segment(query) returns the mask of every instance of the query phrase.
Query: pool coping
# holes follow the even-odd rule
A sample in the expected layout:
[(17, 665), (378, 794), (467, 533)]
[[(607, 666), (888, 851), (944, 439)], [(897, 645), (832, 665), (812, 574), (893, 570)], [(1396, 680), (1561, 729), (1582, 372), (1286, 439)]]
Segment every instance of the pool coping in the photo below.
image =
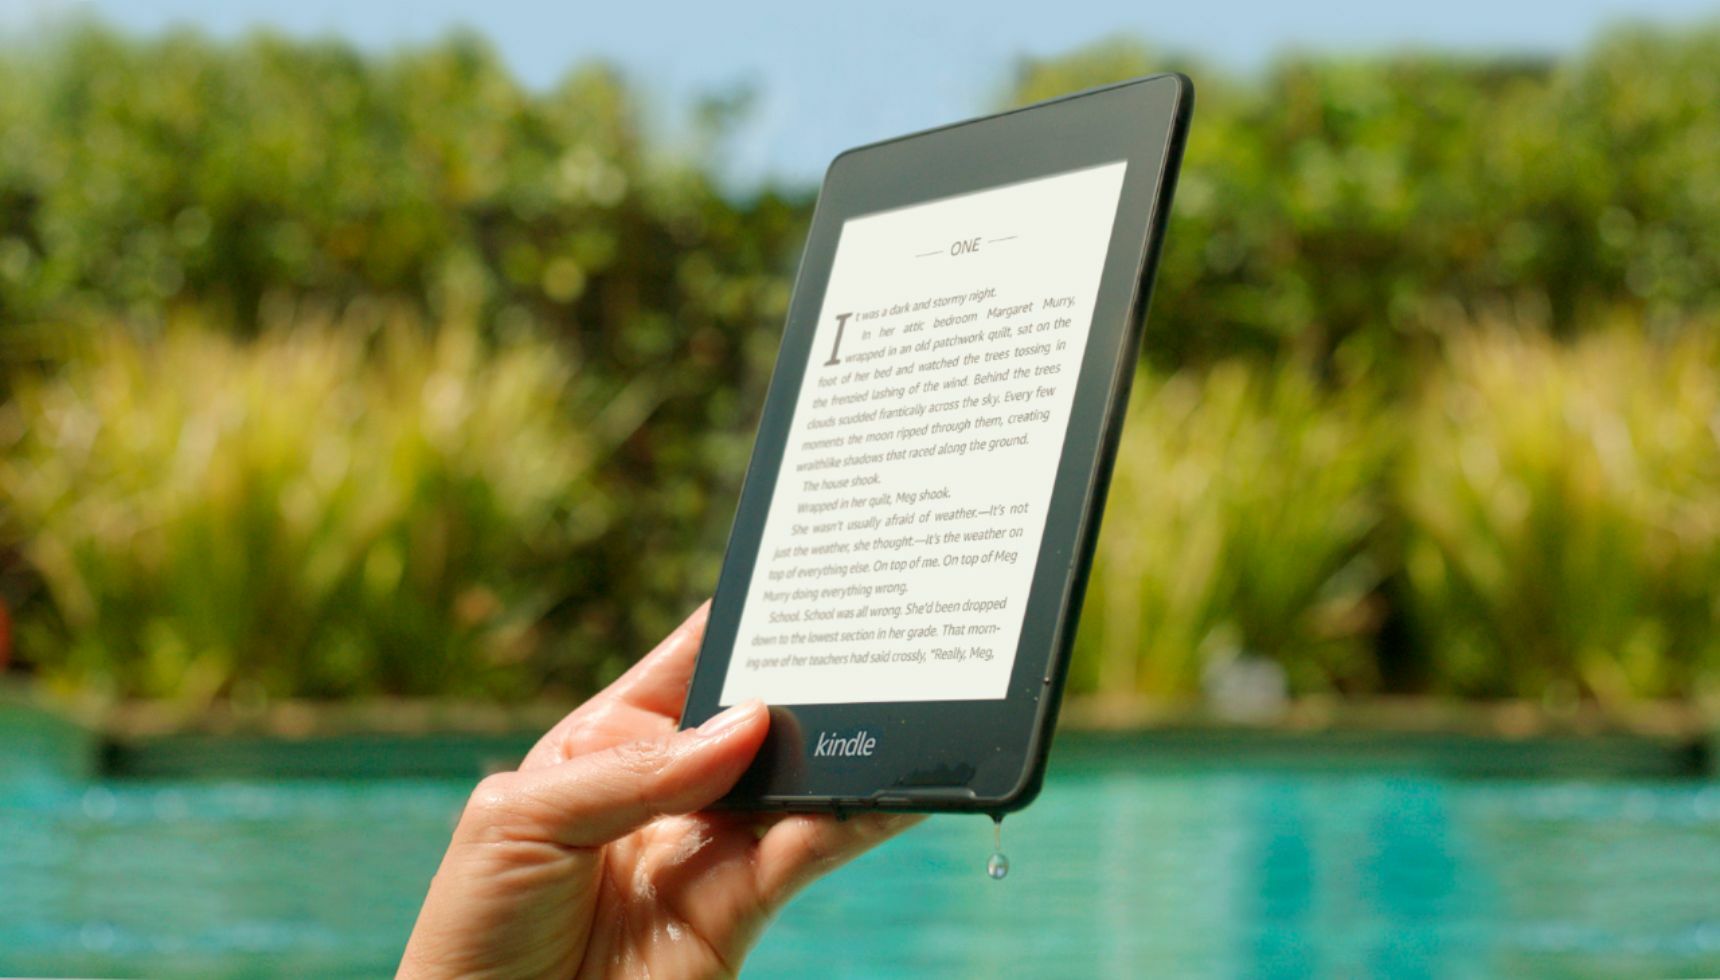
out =
[[(1074, 765), (1126, 755), (1137, 765), (1161, 769), (1234, 768), (1308, 771), (1409, 771), (1478, 778), (1538, 777), (1720, 779), (1720, 725), (1712, 712), (1685, 703), (1649, 703), (1605, 710), (1589, 705), (1554, 708), (1525, 702), (1469, 703), (1421, 699), (1299, 699), (1264, 717), (1225, 717), (1196, 705), (1116, 697), (1071, 699), (1064, 709), (1052, 765)], [(446, 701), (366, 701), (332, 704), (289, 702), (248, 708), (225, 704), (197, 711), (165, 703), (66, 701), (30, 685), (0, 684), (0, 733), (16, 730), (53, 733), (28, 744), (32, 752), (52, 751), (69, 774), (128, 779), (213, 778), (469, 778), (514, 765), (540, 734), (573, 706), (565, 701), (543, 701), (514, 706)], [(22, 727), (15, 719), (31, 716), (38, 721)]]

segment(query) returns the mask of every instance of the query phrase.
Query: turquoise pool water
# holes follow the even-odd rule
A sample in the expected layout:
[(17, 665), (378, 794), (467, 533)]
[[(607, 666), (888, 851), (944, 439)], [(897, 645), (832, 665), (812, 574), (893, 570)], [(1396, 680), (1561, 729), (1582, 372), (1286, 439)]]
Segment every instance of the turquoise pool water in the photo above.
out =
[[(749, 962), (750, 976), (1264, 976), (1695, 975), (1720, 973), (1720, 786), (1698, 782), (1454, 780), (1414, 773), (1144, 768), (1122, 751), (1057, 761), (1041, 801), (1005, 823), (1004, 840), (1014, 871), (1001, 883), (984, 876), (992, 829), (983, 818), (939, 818), (810, 889), (775, 924)], [(469, 783), (460, 780), (81, 782), (25, 770), (0, 780), (0, 974), (381, 974), (391, 970)]]

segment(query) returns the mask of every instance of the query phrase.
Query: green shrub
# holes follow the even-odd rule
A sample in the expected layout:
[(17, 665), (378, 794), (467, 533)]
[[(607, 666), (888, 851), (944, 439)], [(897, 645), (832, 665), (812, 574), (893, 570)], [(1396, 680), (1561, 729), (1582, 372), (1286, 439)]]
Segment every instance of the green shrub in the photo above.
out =
[[(1197, 106), (1147, 335), (1146, 354), (1161, 367), (1176, 368), (1244, 353), (1271, 358), (1293, 356), (1349, 377), (1364, 374), (1409, 383), (1446, 328), (1501, 308), (1556, 334), (1574, 334), (1622, 307), (1635, 311), (1649, 328), (1720, 310), (1720, 79), (1720, 21), (1684, 28), (1622, 28), (1605, 33), (1589, 50), (1567, 59), (1469, 58), (1399, 52), (1388, 55), (1288, 57), (1253, 80), (1183, 63), (1197, 81)], [(1061, 56), (1023, 62), (1002, 101), (1020, 104), (1177, 65), (1131, 41), (1113, 40)]]
[[(23, 609), (20, 651), (53, 683), (121, 695), (177, 697), (193, 704), (219, 696), (334, 696), (366, 693), (507, 695), (535, 689), (544, 666), (545, 615), (564, 598), (579, 546), (605, 529), (616, 508), (590, 486), (604, 428), (568, 359), (546, 342), (526, 339), (491, 350), (469, 327), (445, 326), (431, 334), (398, 320), (378, 324), (304, 323), (242, 343), (186, 324), (149, 343), (110, 332), (50, 380), (21, 385), (0, 421), (0, 491), (7, 531), (45, 585), (46, 599)], [(587, 674), (601, 659), (586, 655)]]
[(1604, 332), (1566, 348), (1537, 334), (1502, 331), (1454, 337), (1444, 364), (1412, 415), (1397, 490), (1407, 527), (1406, 568), (1418, 645), (1432, 660), (1439, 688), (1463, 695), (1591, 696), (1610, 701), (1696, 694), (1720, 664), (1720, 349), (1712, 330), (1692, 330), (1683, 339), (1663, 345), (1643, 339), (1639, 330)]
[[(722, 127), (678, 162), (650, 145), (629, 89), (614, 72), (588, 65), (543, 92), (524, 88), (480, 39), (457, 36), (378, 58), (341, 43), (256, 36), (228, 43), (182, 32), (141, 39), (81, 26), (44, 42), (0, 42), (0, 401), (9, 400), (0, 455), (0, 592), (23, 624), (18, 655), (57, 679), (127, 693), (525, 692), (546, 684), (581, 690), (637, 655), (712, 587), (812, 197), (806, 186), (725, 195), (713, 180)], [(1701, 403), (1715, 367), (1698, 336), (1720, 303), (1720, 25), (1614, 30), (1572, 59), (1293, 56), (1248, 79), (1193, 66), (1201, 96), (1145, 346), (1151, 366), (1129, 425), (1080, 645), (1077, 687), (1186, 695), (1207, 659), (1240, 650), (1278, 658), (1300, 691), (1374, 689), (1385, 645), (1436, 688), (1465, 693), (1537, 693), (1559, 683), (1604, 697), (1692, 691), (1713, 668), (1712, 451), (1669, 404)], [(1032, 100), (1170, 65), (1126, 40), (1020, 65), (1007, 101)], [(1614, 336), (1567, 351), (1534, 340), (1446, 340), (1500, 310), (1527, 330), (1573, 339), (1619, 309), (1644, 343)], [(431, 377), (471, 381), (467, 456), (429, 450)], [(447, 339), (373, 324), (380, 307), (455, 326)], [(1506, 476), (1487, 478), (1453, 462), (1472, 441), (1493, 446)], [(191, 314), (255, 347), (162, 326)], [(1522, 369), (1526, 385), (1476, 380), (1492, 357)], [(334, 323), (270, 331), (310, 307), (344, 312)], [(1579, 404), (1592, 393), (1620, 423), (1587, 430)], [(519, 405), (476, 380), (518, 374)], [(1599, 470), (1590, 457), (1635, 459), (1636, 478)], [(1478, 399), (1498, 402), (1486, 420), (1453, 422)], [(327, 459), (352, 460), (328, 486)]]
[(1243, 652), (1271, 657), (1285, 666), (1294, 691), (1365, 690), (1376, 683), (1370, 645), (1378, 614), (1369, 597), (1383, 569), (1368, 550), (1383, 513), (1379, 494), (1391, 431), (1382, 421), (1377, 401), (1357, 391), (1327, 396), (1298, 369), (1269, 370), (1234, 362), (1210, 370), (1139, 380), (1122, 440), (1082, 622), (1072, 683), (1079, 690), (1180, 697), (1198, 690), (1203, 665), (1213, 657)]
[[(523, 86), (484, 41), (459, 35), (377, 56), (342, 42), (256, 35), (225, 42), (182, 31), (141, 38), (84, 25), (39, 43), (0, 41), (0, 400), (19, 365), (58, 361), (79, 334), (123, 329), (147, 336), (179, 310), (205, 311), (211, 327), (249, 337), (282, 308), (407, 305), (429, 322), (471, 321), (492, 338), (539, 330), (579, 364), (581, 378), (631, 420), (631, 430), (593, 480), (628, 509), (591, 548), (558, 615), (619, 664), (654, 642), (711, 588), (782, 317), (810, 198), (803, 192), (724, 198), (705, 169), (721, 132), (678, 159), (649, 144), (636, 100), (618, 75), (600, 65), (579, 66), (543, 91)], [(31, 586), (0, 580), (9, 601), (27, 601)]]

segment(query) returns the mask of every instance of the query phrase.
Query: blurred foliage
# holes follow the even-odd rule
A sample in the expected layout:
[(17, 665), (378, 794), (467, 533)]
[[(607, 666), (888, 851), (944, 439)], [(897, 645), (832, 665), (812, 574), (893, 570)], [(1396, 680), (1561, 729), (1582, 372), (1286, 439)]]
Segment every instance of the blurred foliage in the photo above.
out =
[[(379, 58), (334, 41), (137, 39), (82, 25), (44, 43), (0, 47), (0, 394), (8, 395), (0, 460), (0, 587), (20, 622), (19, 657), (55, 678), (116, 693), (187, 697), (436, 693), (526, 696), (548, 685), (584, 691), (642, 650), (712, 587), (814, 195), (811, 187), (722, 194), (711, 176), (735, 106), (711, 102), (705, 132), (677, 159), (646, 143), (639, 109), (616, 72), (588, 65), (546, 91), (525, 90), (482, 41), (465, 35)], [(1720, 285), (1720, 25), (1675, 32), (1624, 28), (1560, 63), (1422, 55), (1290, 58), (1243, 80), (1116, 41), (1019, 67), (1002, 101), (1018, 103), (1174, 66), (1196, 75), (1199, 104), (1148, 330), (1147, 366), (1126, 433), (1076, 666), (1077, 687), (1174, 695), (1194, 691), (1206, 662), (1243, 653), (1276, 659), (1297, 691), (1439, 690), (1462, 694), (1688, 695), (1713, 674), (1715, 477), (1712, 348)]]
[[(193, 704), (229, 694), (334, 696), (383, 692), (517, 694), (561, 652), (542, 628), (545, 614), (568, 596), (570, 561), (616, 519), (616, 503), (591, 486), (605, 434), (583, 422), (601, 415), (567, 357), (541, 340), (485, 345), (473, 329), (448, 326), (432, 334), (397, 318), (381, 323), (298, 323), (244, 345), (193, 324), (178, 324), (157, 341), (107, 334), (49, 382), (22, 384), (0, 419), (0, 495), (9, 502), (6, 530), (40, 574), (50, 599), (25, 620), (24, 647), (51, 681), (109, 693), (179, 697)], [(592, 658), (578, 657), (576, 681), (591, 682)]]
[(1658, 331), (1720, 306), (1720, 37), (1720, 22), (1693, 30), (1616, 30), (1584, 55), (1563, 62), (1475, 60), (1409, 53), (1377, 58), (1291, 58), (1246, 85), (1116, 40), (1070, 56), (1022, 65), (1008, 101), (1017, 104), (1177, 66), (1197, 78), (1197, 107), (1145, 346), (1154, 362), (1173, 367), (1240, 353), (1293, 357), (1327, 375), (1407, 377), (1450, 325), (1508, 312), (1515, 321), (1568, 336), (1625, 308)]
[(1433, 658), (1442, 689), (1469, 695), (1538, 695), (1551, 690), (1609, 700), (1696, 694), (1720, 666), (1720, 395), (1720, 337), (1712, 329), (1668, 345), (1644, 341), (1637, 330), (1594, 334), (1570, 349), (1516, 330), (1458, 337), (1414, 413), (1398, 486), (1409, 535), (1406, 566), (1422, 648)]
[(1384, 568), (1368, 550), (1385, 509), (1381, 492), (1393, 429), (1376, 396), (1357, 387), (1333, 396), (1321, 392), (1303, 372), (1227, 363), (1211, 371), (1137, 380), (1106, 508), (1104, 531), (1092, 574), (1071, 682), (1076, 690), (1181, 695), (1197, 691), (1207, 662), (1246, 653), (1266, 653), (1281, 662), (1298, 691), (1377, 689), (1371, 646), (1379, 614), (1372, 596)]
[(0, 351), (13, 364), (58, 361), (79, 324), (99, 333), (119, 321), (147, 336), (178, 310), (246, 336), (308, 302), (328, 308), (405, 303), (432, 322), (476, 322), (493, 338), (548, 333), (580, 366), (581, 378), (636, 424), (594, 480), (630, 509), (587, 553), (558, 616), (617, 650), (634, 650), (668, 630), (711, 586), (787, 298), (811, 192), (726, 200), (700, 171), (651, 156), (642, 144), (637, 108), (614, 73), (591, 66), (542, 94), (523, 89), (482, 41), (461, 36), (389, 57), (362, 56), (342, 43), (260, 37), (220, 44), (187, 33), (136, 41), (96, 27), (79, 27), (40, 49), (9, 48), (0, 58)]
[(1138, 381), (1118, 458), (1070, 682), (1076, 690), (1186, 697), (1200, 691), (1205, 668), (1244, 654), (1279, 662), (1294, 693), (1352, 693), (1402, 689), (1385, 657), (1387, 616), (1398, 613), (1419, 689), (1466, 696), (1603, 700), (1712, 696), (1720, 676), (1720, 375), (1720, 330), (1694, 323), (1665, 342), (1648, 336), (1640, 323), (1624, 322), (1567, 344), (1520, 326), (1454, 327), (1419, 384), (1394, 404), (1364, 384), (1321, 390), (1296, 366), (1259, 367), (1237, 362)]

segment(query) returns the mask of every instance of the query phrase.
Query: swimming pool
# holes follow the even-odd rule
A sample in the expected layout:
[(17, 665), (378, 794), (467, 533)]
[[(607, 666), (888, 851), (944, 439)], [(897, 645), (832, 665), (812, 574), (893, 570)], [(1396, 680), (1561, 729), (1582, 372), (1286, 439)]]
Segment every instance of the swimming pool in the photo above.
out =
[[(1005, 822), (1004, 843), (1014, 870), (1000, 883), (983, 874), (992, 831), (984, 818), (938, 818), (809, 889), (769, 931), (747, 966), (749, 976), (1403, 975), (1707, 975), (1720, 971), (1720, 785), (1701, 781), (1460, 779), (1411, 772), (1144, 766), (1123, 747), (1070, 754), (1060, 750), (1041, 801)], [(470, 782), (465, 780), (83, 781), (16, 767), (0, 779), (0, 973), (381, 974), (391, 970)]]

